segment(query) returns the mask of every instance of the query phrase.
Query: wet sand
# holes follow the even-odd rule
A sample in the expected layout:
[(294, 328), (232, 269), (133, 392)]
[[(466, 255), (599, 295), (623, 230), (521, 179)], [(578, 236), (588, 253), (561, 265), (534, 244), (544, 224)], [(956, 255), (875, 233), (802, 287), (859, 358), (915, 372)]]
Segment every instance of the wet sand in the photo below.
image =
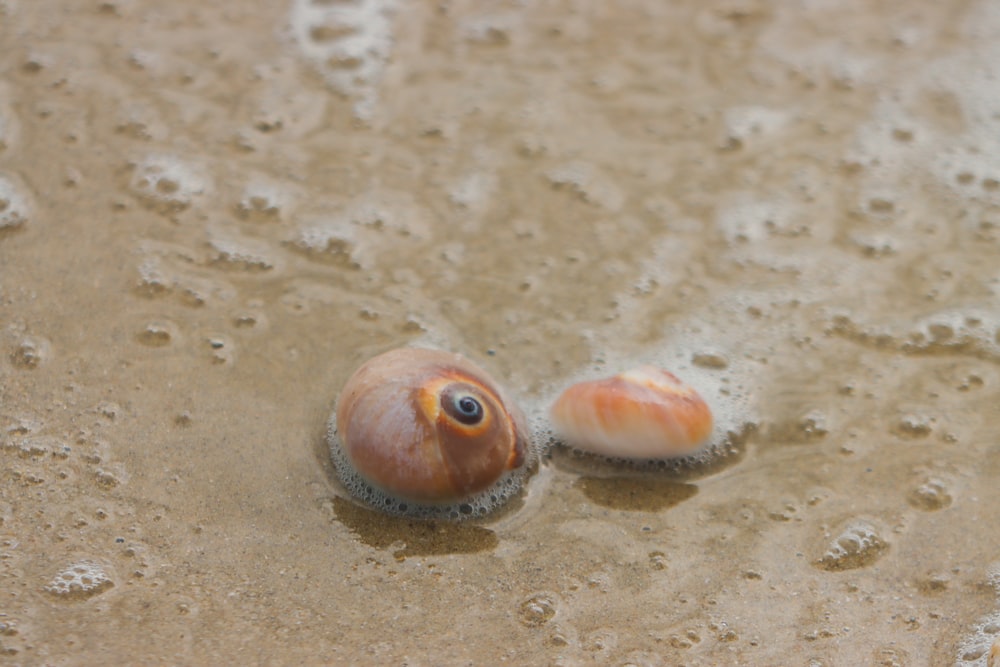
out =
[[(290, 0), (286, 3), (0, 0), (0, 661), (10, 664), (123, 664), (982, 665), (1000, 630), (1000, 410), (1000, 9), (992, 2), (691, 2), (411, 3)], [(489, 520), (450, 524), (387, 517), (354, 504), (333, 475), (324, 431), (339, 388), (362, 360), (407, 343), (461, 351), (503, 382), (529, 415), (544, 457), (519, 498)], [(600, 464), (552, 446), (544, 409), (567, 382), (617, 372), (638, 363), (660, 363), (700, 388), (720, 418), (709, 462), (645, 471)]]

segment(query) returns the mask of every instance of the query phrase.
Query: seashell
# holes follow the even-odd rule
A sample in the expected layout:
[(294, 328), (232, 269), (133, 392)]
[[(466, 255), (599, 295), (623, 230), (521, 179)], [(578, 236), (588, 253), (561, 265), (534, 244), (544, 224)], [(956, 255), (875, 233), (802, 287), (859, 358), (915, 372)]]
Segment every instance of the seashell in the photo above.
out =
[(614, 458), (641, 459), (662, 459), (689, 455), (695, 452), (709, 440), (713, 429), (713, 419), (709, 407), (697, 392), (671, 373), (653, 366), (646, 365), (609, 378), (578, 383), (565, 390), (554, 403), (550, 411), (552, 422), (557, 434), (569, 445), (583, 451)]
[[(459, 355), (430, 349), (404, 348), (383, 353), (362, 365), (348, 380), (338, 400), (336, 411), (336, 438), (331, 431), (331, 446), (341, 479), (351, 492), (372, 502), (370, 491), (357, 483), (357, 477), (394, 500), (435, 506), (460, 502), (490, 488), (508, 472), (520, 468), (526, 461), (528, 431), (522, 414), (487, 373)], [(377, 504), (389, 506), (385, 498)], [(505, 494), (490, 496), (495, 500)]]

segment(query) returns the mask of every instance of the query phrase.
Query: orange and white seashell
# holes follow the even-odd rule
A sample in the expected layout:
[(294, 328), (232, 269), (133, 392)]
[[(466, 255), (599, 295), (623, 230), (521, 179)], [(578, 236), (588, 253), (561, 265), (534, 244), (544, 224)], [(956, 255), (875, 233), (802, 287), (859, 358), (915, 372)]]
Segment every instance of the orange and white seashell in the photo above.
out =
[(645, 365), (610, 378), (578, 383), (565, 390), (553, 404), (550, 414), (556, 433), (570, 446), (588, 452), (614, 458), (643, 459), (660, 459), (691, 455), (708, 442), (713, 429), (712, 412), (699, 394), (671, 373), (653, 366)]
[(339, 398), (336, 410), (336, 437), (331, 431), (331, 444), (340, 477), (353, 493), (358, 487), (355, 475), (393, 499), (431, 505), (453, 504), (490, 488), (507, 472), (521, 467), (526, 461), (527, 431), (523, 415), (504, 395), (498, 384), (484, 371), (457, 354), (428, 349), (406, 348), (389, 351), (366, 362), (349, 378)]

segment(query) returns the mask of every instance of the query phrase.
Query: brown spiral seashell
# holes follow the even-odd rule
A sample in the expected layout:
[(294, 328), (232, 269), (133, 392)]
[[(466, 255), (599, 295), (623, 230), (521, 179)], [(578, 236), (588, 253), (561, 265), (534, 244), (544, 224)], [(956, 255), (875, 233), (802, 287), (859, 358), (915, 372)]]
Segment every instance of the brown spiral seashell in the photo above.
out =
[(487, 373), (459, 355), (430, 349), (404, 348), (382, 353), (365, 363), (348, 379), (339, 398), (335, 414), (335, 436), (331, 429), (331, 444), (338, 473), (350, 491), (372, 501), (360, 480), (401, 505), (385, 500), (373, 504), (403, 506), (410, 502), (422, 505), (454, 505), (488, 490), (509, 472), (523, 468), (528, 454), (527, 428), (521, 411), (505, 397), (499, 386)]

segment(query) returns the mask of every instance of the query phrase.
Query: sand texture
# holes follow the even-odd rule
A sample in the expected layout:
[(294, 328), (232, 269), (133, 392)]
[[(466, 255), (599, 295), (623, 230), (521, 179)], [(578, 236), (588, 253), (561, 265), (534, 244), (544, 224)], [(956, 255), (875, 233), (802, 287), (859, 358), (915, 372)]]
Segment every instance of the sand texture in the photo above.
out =
[[(970, 1), (558, 0), (547, 2), (0, 0), (0, 665), (536, 665), (747, 666), (986, 665), (1000, 626), (1000, 2)], [(355, 504), (333, 474), (325, 428), (343, 382), (366, 358), (405, 344), (462, 352), (497, 378), (525, 411), (542, 458), (519, 495), (494, 516), (456, 524), (389, 517)], [(553, 444), (546, 409), (568, 383), (617, 373), (641, 364), (661, 365), (694, 386), (716, 412), (713, 442), (701, 460), (641, 469), (594, 461)]]

